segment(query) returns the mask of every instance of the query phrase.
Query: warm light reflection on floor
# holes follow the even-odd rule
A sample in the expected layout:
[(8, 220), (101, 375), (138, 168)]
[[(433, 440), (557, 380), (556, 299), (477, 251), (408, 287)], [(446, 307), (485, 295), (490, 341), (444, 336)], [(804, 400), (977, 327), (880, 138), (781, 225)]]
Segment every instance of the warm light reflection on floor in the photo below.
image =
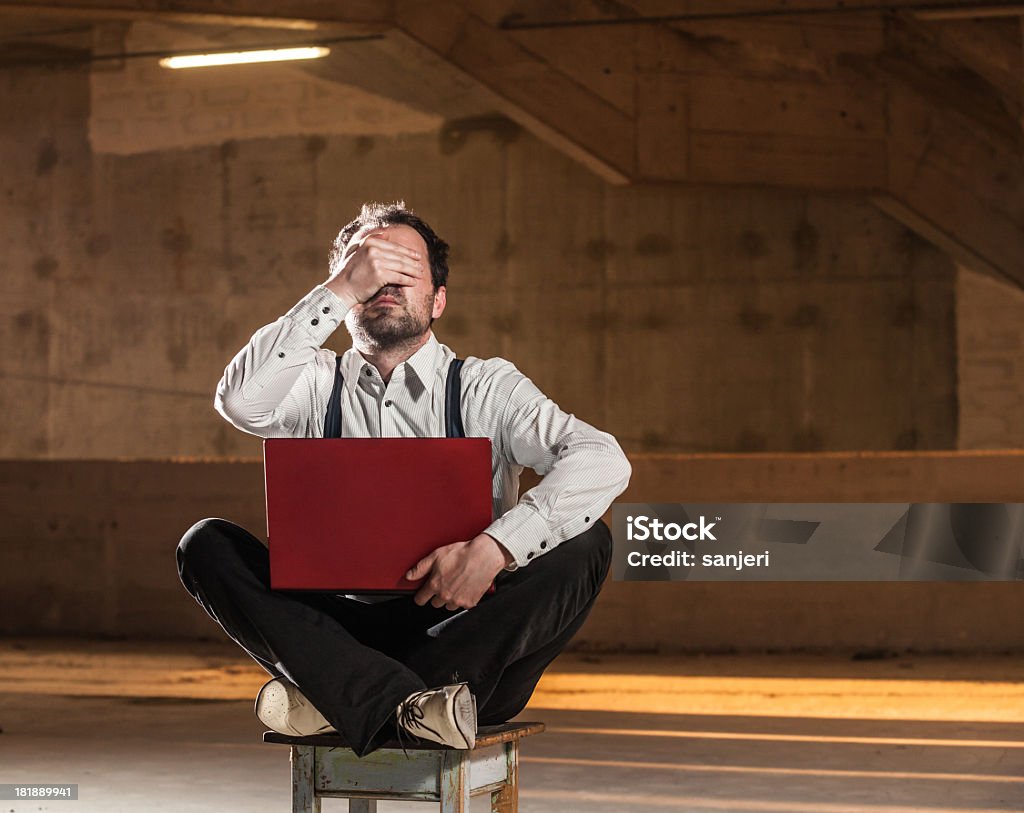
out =
[[(585, 655), (570, 653), (559, 657), (542, 677), (529, 708), (656, 714), (696, 714), (849, 719), (1024, 723), (1024, 657), (932, 657), (912, 656), (876, 661), (852, 661), (841, 656), (719, 656)], [(261, 669), (230, 645), (149, 642), (137, 643), (37, 640), (25, 643), (0, 640), (0, 680), (12, 691), (43, 694), (251, 699), (267, 677)]]
[[(523, 744), (522, 810), (600, 813), (666, 810), (708, 813), (1001, 813), (1024, 810), (1024, 659), (1017, 657), (904, 657), (862, 661), (842, 656), (718, 656), (586, 655), (569, 653), (557, 659), (542, 678), (522, 718), (546, 721), (547, 732)], [(113, 813), (141, 809), (183, 811), (176, 776), (202, 774), (207, 780), (192, 791), (188, 812), (211, 809), (210, 797), (226, 770), (237, 771), (236, 787), (252, 788), (244, 807), (258, 813), (281, 809), (266, 794), (268, 765), (283, 765), (258, 739), (260, 728), (241, 704), (210, 701), (244, 701), (247, 708), (267, 675), (231, 645), (154, 642), (95, 642), (47, 640), (0, 641), (0, 705), (8, 697), (0, 748), (27, 775), (36, 776), (58, 750), (89, 774), (93, 790), (124, 793), (133, 786), (123, 771), (170, 776), (160, 803), (150, 807), (134, 796), (123, 808), (83, 807), (83, 813)], [(109, 718), (115, 722), (97, 728), (96, 720)]]
[[(987, 748), (1024, 748), (1023, 741), (894, 737), (838, 736), (760, 733), (755, 732), (701, 731), (615, 728), (565, 727), (548, 727), (551, 731), (588, 736), (594, 735), (723, 740), (735, 740), (851, 744), (861, 744), (895, 746), (923, 746)], [(543, 711), (532, 706), (531, 710)]]
[[(928, 662), (929, 677), (918, 679), (909, 670), (899, 675), (872, 674), (871, 669), (839, 660), (831, 661), (832, 675), (821, 675), (821, 658), (805, 677), (799, 674), (800, 662), (793, 663), (794, 674), (785, 677), (755, 673), (759, 669), (769, 670), (780, 659), (721, 659), (722, 674), (688, 674), (686, 658), (676, 658), (679, 674), (639, 674), (624, 672), (583, 673), (552, 668), (542, 679), (532, 699), (530, 707), (657, 714), (710, 714), (725, 715), (979, 722), (1024, 722), (1024, 671), (1012, 681), (978, 661), (976, 679), (934, 679), (935, 661)], [(727, 671), (741, 665), (749, 674), (738, 676)]]
[(1005, 813), (1006, 807), (951, 806), (886, 804), (882, 805), (856, 803), (852, 804), (819, 801), (803, 802), (788, 799), (781, 802), (765, 800), (721, 799), (682, 795), (607, 793), (577, 790), (569, 791), (521, 789), (519, 794), (521, 798), (556, 802), (616, 805), (626, 809), (638, 809), (638, 803), (644, 807), (665, 807), (680, 811), (727, 811), (732, 813), (866, 813), (873, 810), (888, 813), (969, 813)]
[[(719, 774), (759, 774), (776, 776), (850, 778), (855, 779), (870, 778), (892, 780), (896, 779), (974, 782), (995, 782), (1024, 784), (1024, 777), (1015, 776), (980, 774), (830, 769), (809, 769), (727, 765), (715, 765), (698, 763), (584, 759), (577, 759), (557, 757), (522, 757), (521, 761), (542, 764), (560, 764), (599, 768), (603, 767), (636, 770), (661, 770)], [(575, 729), (557, 728), (561, 732), (592, 733), (592, 729)], [(804, 741), (818, 741), (831, 742), (833, 738), (803, 738)], [(615, 730), (606, 732), (619, 735), (624, 732)], [(893, 741), (885, 740), (886, 745)]]

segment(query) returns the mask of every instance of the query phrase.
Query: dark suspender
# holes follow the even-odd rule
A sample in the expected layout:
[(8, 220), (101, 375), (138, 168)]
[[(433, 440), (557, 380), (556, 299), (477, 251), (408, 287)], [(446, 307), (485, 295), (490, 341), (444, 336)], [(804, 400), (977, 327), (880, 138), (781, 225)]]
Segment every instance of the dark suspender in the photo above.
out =
[(344, 381), (341, 369), (342, 356), (338, 355), (336, 359), (336, 368), (333, 386), (325, 418), (323, 438), (341, 438), (341, 395)]
[(463, 360), (455, 358), (450, 363), (447, 376), (445, 394), (445, 429), (447, 438), (465, 438), (461, 410), (461, 369), (463, 365)]
[[(461, 411), (461, 369), (465, 360), (455, 358), (450, 363), (447, 375), (445, 391), (445, 430), (447, 438), (464, 438), (465, 434)], [(341, 397), (344, 381), (341, 369), (342, 355), (337, 355), (336, 368), (333, 386), (325, 418), (323, 438), (340, 438), (342, 425), (341, 420)]]

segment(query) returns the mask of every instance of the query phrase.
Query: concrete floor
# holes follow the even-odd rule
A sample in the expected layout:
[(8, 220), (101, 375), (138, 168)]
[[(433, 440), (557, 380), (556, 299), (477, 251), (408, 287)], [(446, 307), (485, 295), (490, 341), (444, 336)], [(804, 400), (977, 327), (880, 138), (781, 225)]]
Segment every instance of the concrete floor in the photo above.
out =
[[(941, 811), (971, 813), (1024, 810), (1024, 657), (850, 659), (835, 657), (686, 657), (565, 655), (550, 668), (522, 719), (543, 719), (549, 731), (523, 744), (521, 807), (522, 811), (613, 811), (651, 810), (822, 813)], [(222, 644), (172, 644), (43, 640), (0, 640), (0, 782), (77, 782), (81, 796), (78, 802), (0, 802), (0, 812), (237, 811), (282, 813), (289, 810), (287, 753), (281, 748), (260, 743), (261, 727), (251, 713), (251, 699), (263, 679), (260, 670)], [(381, 803), (381, 811), (430, 810), (425, 804)], [(344, 801), (327, 801), (324, 811), (345, 810)], [(473, 811), (487, 810), (486, 801), (477, 798)]]

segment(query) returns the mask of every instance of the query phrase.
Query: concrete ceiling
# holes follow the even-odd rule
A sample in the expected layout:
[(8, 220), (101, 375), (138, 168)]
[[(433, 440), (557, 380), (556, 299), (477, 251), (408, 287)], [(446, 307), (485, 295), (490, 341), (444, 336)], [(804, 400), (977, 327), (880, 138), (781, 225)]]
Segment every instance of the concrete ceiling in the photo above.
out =
[(158, 0), (8, 0), (0, 3), (0, 67), (72, 60), (116, 66), (130, 21), (156, 22), (175, 35), (170, 46), (184, 51), (202, 42), (225, 47), (356, 37), (362, 41), (339, 44), (330, 58), (301, 68), (319, 80), (353, 86), (440, 119), (462, 119), (500, 111), (614, 183), (671, 182), (704, 185), (752, 185), (866, 195), (966, 264), (1024, 287), (1024, 86), (1023, 4), (852, 0), (551, 0), (403, 0), (328, 4), (305, 0), (179, 0), (171, 6)]

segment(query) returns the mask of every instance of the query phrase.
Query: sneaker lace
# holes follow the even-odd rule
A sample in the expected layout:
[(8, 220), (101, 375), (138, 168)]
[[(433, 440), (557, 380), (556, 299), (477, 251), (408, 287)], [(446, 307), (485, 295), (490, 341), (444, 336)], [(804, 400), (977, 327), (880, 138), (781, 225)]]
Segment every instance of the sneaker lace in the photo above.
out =
[(429, 689), (411, 694), (401, 705), (399, 709), (397, 730), (399, 743), (405, 757), (409, 758), (403, 739), (403, 731), (418, 743), (423, 739), (408, 730), (407, 726), (415, 725), (440, 737), (439, 733), (432, 728), (423, 724), (424, 714), (423, 708), (416, 702), (434, 691)]

